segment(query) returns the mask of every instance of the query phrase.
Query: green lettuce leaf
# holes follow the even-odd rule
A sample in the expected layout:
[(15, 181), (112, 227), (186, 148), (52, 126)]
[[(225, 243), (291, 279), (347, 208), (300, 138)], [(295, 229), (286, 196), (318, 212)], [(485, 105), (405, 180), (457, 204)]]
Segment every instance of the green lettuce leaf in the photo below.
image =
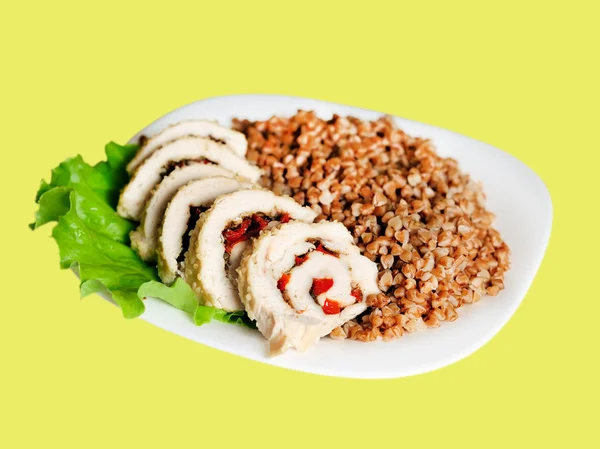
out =
[[(78, 266), (81, 283), (80, 289), (82, 297), (92, 293), (103, 292), (109, 293), (114, 301), (120, 306), (126, 319), (139, 316), (144, 310), (144, 305), (136, 293), (141, 285), (148, 281), (157, 279), (155, 268), (144, 263), (128, 245), (106, 236), (89, 226), (85, 219), (79, 216), (77, 208), (73, 206), (76, 200), (77, 194), (74, 190), (70, 195), (72, 208), (58, 219), (58, 223), (53, 230), (52, 235), (58, 244), (61, 268), (70, 268)], [(49, 195), (50, 191), (43, 195)]]
[(131, 160), (140, 147), (136, 145), (128, 145), (122, 146), (110, 141), (104, 148), (108, 160), (100, 162), (94, 166), (87, 164), (80, 155), (66, 160), (52, 171), (51, 182), (42, 181), (35, 200), (39, 201), (42, 195), (54, 187), (76, 187), (83, 194), (93, 195), (114, 209), (118, 202), (119, 192), (128, 181), (126, 166), (129, 160)]
[(30, 227), (35, 229), (49, 222), (58, 222), (51, 233), (58, 244), (61, 268), (78, 269), (80, 278), (80, 291), (82, 298), (95, 292), (109, 295), (122, 310), (123, 315), (127, 318), (139, 317), (144, 311), (143, 299), (148, 296), (156, 297), (191, 315), (197, 325), (205, 324), (212, 319), (254, 328), (254, 324), (243, 311), (230, 313), (211, 307), (199, 305), (193, 291), (183, 280), (179, 279), (170, 287), (159, 282), (155, 267), (144, 263), (129, 246), (129, 235), (135, 224), (119, 216), (115, 209), (121, 189), (128, 181), (126, 166), (139, 148), (134, 145), (121, 146), (111, 141), (105, 148), (107, 160), (92, 166), (86, 163), (81, 156), (67, 159), (53, 170), (50, 183), (43, 180), (35, 198), (39, 208)]
[(197, 326), (200, 326), (214, 320), (220, 321), (225, 323), (236, 324), (245, 327), (256, 329), (256, 324), (247, 315), (245, 311), (227, 312), (223, 310), (208, 306), (198, 305), (194, 314), (194, 321)]
[(35, 215), (35, 221), (29, 227), (35, 229), (49, 222), (56, 221), (73, 208), (80, 219), (84, 222), (87, 227), (103, 236), (122, 243), (129, 243), (129, 233), (136, 227), (133, 223), (119, 216), (113, 208), (85, 187), (76, 188), (60, 186), (51, 189), (42, 194), (39, 199), (39, 208)]
[[(130, 231), (134, 229), (135, 225), (117, 214), (115, 209), (121, 189), (127, 182), (126, 164), (133, 156), (139, 147), (131, 145), (121, 146), (112, 142), (105, 146), (107, 160), (92, 166), (84, 162), (81, 156), (67, 159), (52, 171), (52, 176), (50, 184), (43, 180), (36, 196), (36, 201), (41, 205), (35, 215), (35, 222), (30, 225), (33, 230), (51, 221), (57, 221), (60, 216), (65, 214), (71, 206), (75, 207), (78, 215), (88, 227), (104, 236), (128, 244)], [(72, 191), (76, 192), (74, 196), (70, 196)]]
[(67, 159), (53, 170), (50, 183), (43, 180), (36, 196), (39, 208), (35, 215), (35, 222), (30, 225), (33, 230), (51, 221), (59, 222), (51, 232), (58, 245), (61, 268), (78, 268), (80, 279), (80, 292), (82, 297), (95, 293), (107, 293), (121, 309), (124, 317), (133, 318), (143, 314), (144, 305), (137, 295), (138, 287), (148, 281), (157, 279), (155, 268), (144, 263), (128, 245), (130, 232), (136, 225), (116, 214), (115, 208), (121, 190), (128, 180), (126, 165), (139, 147), (131, 145), (123, 146), (110, 142), (105, 148), (107, 160), (92, 166), (88, 164), (79, 156)]
[(154, 297), (162, 300), (181, 310), (185, 311), (193, 316), (195, 324), (199, 326), (214, 320), (235, 324), (251, 328), (256, 328), (254, 322), (250, 320), (244, 311), (229, 312), (209, 306), (199, 305), (197, 299), (190, 286), (179, 277), (172, 286), (168, 286), (156, 281), (150, 281), (140, 286), (138, 293), (139, 298)]
[[(45, 190), (38, 199), (39, 206), (38, 211), (35, 212), (35, 222), (29, 225), (31, 229), (35, 229), (49, 222), (58, 221), (58, 219), (69, 211), (70, 207), (70, 201), (69, 197), (72, 190), (71, 188), (62, 186)], [(42, 183), (46, 185), (44, 181)]]
[(138, 293), (139, 299), (144, 299), (148, 297), (153, 297), (158, 298), (168, 303), (173, 306), (190, 314), (194, 314), (196, 308), (198, 304), (198, 300), (189, 285), (184, 282), (180, 277), (170, 287), (160, 282), (150, 281), (143, 284), (139, 287)]

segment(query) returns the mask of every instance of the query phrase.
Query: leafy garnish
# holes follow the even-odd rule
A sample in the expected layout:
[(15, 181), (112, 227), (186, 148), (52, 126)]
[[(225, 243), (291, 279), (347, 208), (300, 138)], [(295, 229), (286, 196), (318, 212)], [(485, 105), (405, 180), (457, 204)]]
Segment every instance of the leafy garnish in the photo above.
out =
[(179, 278), (170, 287), (156, 281), (150, 281), (140, 286), (138, 293), (139, 298), (154, 297), (158, 298), (181, 310), (185, 311), (193, 316), (196, 325), (202, 325), (214, 320), (255, 328), (255, 324), (247, 316), (244, 311), (229, 312), (209, 306), (200, 305), (190, 286)]
[[(148, 281), (157, 279), (156, 270), (144, 263), (128, 245), (107, 237), (88, 226), (85, 221), (79, 216), (77, 208), (72, 207), (69, 211), (58, 219), (58, 223), (53, 230), (52, 234), (57, 243), (59, 248), (61, 268), (70, 268), (78, 266), (81, 284), (80, 288), (82, 297), (92, 293), (103, 292), (109, 293), (114, 301), (120, 306), (126, 318), (133, 318), (142, 314), (144, 310), (144, 305), (137, 294), (140, 285)], [(73, 191), (70, 196), (72, 206), (77, 194)]]
[(155, 267), (144, 263), (129, 246), (129, 234), (135, 227), (134, 223), (119, 216), (115, 210), (120, 192), (129, 178), (125, 167), (139, 148), (135, 145), (122, 146), (112, 142), (105, 146), (107, 160), (92, 166), (86, 163), (81, 156), (67, 159), (53, 170), (50, 182), (42, 181), (36, 197), (39, 207), (35, 215), (35, 221), (30, 226), (33, 230), (49, 222), (58, 222), (51, 233), (59, 246), (60, 267), (78, 269), (80, 278), (80, 292), (82, 297), (95, 293), (107, 293), (121, 309), (126, 318), (139, 317), (144, 311), (143, 299), (148, 296), (156, 297), (192, 315), (197, 325), (205, 324), (212, 319), (252, 327), (253, 323), (243, 311), (230, 313), (212, 307), (200, 305), (192, 290), (183, 280), (179, 279), (170, 287), (159, 282)]

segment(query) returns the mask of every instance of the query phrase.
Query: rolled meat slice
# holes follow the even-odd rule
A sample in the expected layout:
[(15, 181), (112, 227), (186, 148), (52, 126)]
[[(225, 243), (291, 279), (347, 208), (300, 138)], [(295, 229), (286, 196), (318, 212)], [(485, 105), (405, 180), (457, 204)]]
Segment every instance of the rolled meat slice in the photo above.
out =
[(220, 125), (216, 122), (199, 119), (179, 122), (168, 127), (148, 139), (142, 146), (136, 155), (130, 162), (127, 167), (128, 173), (133, 173), (138, 166), (157, 149), (169, 142), (186, 136), (201, 137), (205, 137), (224, 144), (240, 157), (244, 157), (247, 149), (247, 141), (245, 136), (241, 133)]
[(139, 221), (144, 205), (149, 198), (154, 187), (176, 167), (192, 163), (204, 163), (217, 165), (242, 177), (254, 182), (260, 177), (260, 170), (235, 154), (225, 146), (209, 139), (197, 137), (185, 137), (166, 144), (158, 149), (141, 164), (134, 173), (129, 183), (125, 186), (120, 198), (117, 211), (123, 217)]
[(317, 215), (310, 208), (301, 206), (290, 197), (278, 196), (270, 191), (259, 189), (249, 189), (235, 192), (218, 198), (210, 209), (202, 215), (191, 235), (190, 246), (185, 258), (184, 279), (192, 288), (202, 303), (229, 311), (242, 310), (243, 306), (239, 298), (236, 284), (237, 270), (243, 252), (250, 240), (256, 237), (266, 228), (278, 222), (286, 222), (293, 220), (312, 222)]
[(238, 271), (238, 285), (240, 297), (250, 318), (256, 320), (259, 331), (269, 340), (269, 355), (277, 355), (291, 347), (303, 352), (334, 329), (366, 310), (365, 300), (368, 295), (380, 292), (377, 283), (378, 270), (376, 264), (360, 254), (351, 234), (342, 223), (334, 222), (324, 222), (313, 224), (295, 222), (281, 225), (261, 234), (246, 251)]
[(212, 164), (194, 163), (181, 167), (177, 167), (156, 186), (146, 204), (142, 214), (140, 224), (136, 230), (131, 233), (130, 238), (132, 248), (137, 251), (143, 260), (149, 262), (156, 260), (156, 251), (159, 227), (168, 204), (176, 193), (178, 189), (191, 181), (214, 176), (223, 176), (233, 178), (235, 174), (217, 165)]
[(178, 190), (168, 205), (160, 229), (160, 235), (158, 241), (158, 271), (162, 281), (168, 285), (172, 284), (176, 278), (183, 275), (184, 258), (189, 246), (190, 239), (189, 235), (194, 229), (201, 214), (207, 210), (219, 196), (242, 189), (247, 189), (253, 187), (251, 183), (221, 176), (217, 176), (190, 182)]

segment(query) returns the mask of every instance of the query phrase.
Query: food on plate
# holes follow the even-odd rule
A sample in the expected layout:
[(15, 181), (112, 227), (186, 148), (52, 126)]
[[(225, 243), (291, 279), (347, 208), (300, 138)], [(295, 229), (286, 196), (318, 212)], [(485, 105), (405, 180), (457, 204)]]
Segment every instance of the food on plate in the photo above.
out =
[(410, 136), (397, 127), (390, 116), (371, 121), (350, 117), (319, 118), (312, 111), (300, 111), (292, 117), (273, 117), (263, 121), (234, 120), (234, 127), (245, 134), (248, 140), (247, 160), (263, 169), (262, 186), (280, 194), (292, 196), (299, 204), (309, 206), (318, 214), (316, 221), (333, 220), (342, 222), (352, 233), (362, 253), (378, 264), (381, 293), (367, 300), (368, 312), (332, 332), (332, 336), (367, 341), (379, 339), (390, 340), (421, 328), (439, 326), (441, 322), (457, 320), (459, 306), (479, 301), (484, 295), (496, 296), (504, 287), (504, 273), (509, 269), (509, 248), (492, 224), (494, 215), (485, 208), (485, 197), (481, 186), (460, 170), (456, 160), (439, 156), (430, 140)]
[(377, 282), (377, 265), (361, 254), (350, 233), (341, 223), (325, 222), (311, 224), (299, 222), (291, 222), (277, 226), (258, 237), (245, 252), (238, 270), (238, 286), (240, 298), (250, 318), (256, 321), (258, 329), (269, 340), (269, 353), (276, 356), (291, 347), (303, 352), (324, 336), (366, 310), (367, 306), (365, 302), (368, 296), (379, 293)]
[(151, 194), (152, 189), (166, 176), (177, 167), (193, 163), (212, 164), (219, 166), (251, 181), (256, 181), (260, 175), (260, 170), (235, 154), (228, 147), (207, 138), (199, 137), (185, 137), (169, 142), (156, 150), (140, 165), (132, 175), (130, 181), (125, 187), (120, 198), (117, 211), (121, 216), (138, 221), (141, 216), (145, 204)]
[(172, 284), (176, 278), (182, 276), (183, 270), (185, 253), (189, 246), (190, 234), (194, 229), (201, 214), (210, 208), (217, 197), (242, 189), (247, 189), (253, 187), (251, 183), (221, 176), (215, 176), (192, 181), (180, 188), (170, 201), (166, 209), (160, 229), (160, 235), (158, 245), (158, 270), (161, 280), (168, 285)]
[(496, 296), (504, 287), (504, 276), (510, 265), (510, 250), (493, 225), (494, 215), (486, 209), (482, 187), (459, 169), (457, 161), (439, 156), (430, 140), (410, 136), (398, 128), (389, 116), (370, 121), (349, 117), (318, 118), (314, 112), (300, 111), (292, 117), (272, 117), (263, 121), (233, 120), (233, 131), (208, 120), (190, 120), (172, 125), (137, 146), (106, 145), (107, 160), (91, 167), (79, 157), (66, 160), (53, 171), (51, 183), (42, 182), (36, 201), (40, 204), (33, 228), (56, 220), (53, 235), (59, 245), (63, 269), (78, 265), (83, 296), (96, 292), (108, 292), (127, 318), (143, 314), (145, 296), (154, 296), (192, 315), (199, 326), (213, 319), (257, 328), (268, 340), (271, 355), (293, 348), (302, 352), (323, 337), (367, 341), (396, 339), (405, 333), (438, 326), (443, 322), (457, 320), (459, 307), (479, 301), (484, 295)]
[(155, 151), (167, 143), (183, 137), (191, 136), (196, 137), (204, 137), (225, 145), (240, 157), (244, 157), (247, 149), (247, 143), (244, 135), (229, 128), (220, 125), (213, 121), (198, 119), (183, 121), (169, 126), (160, 132), (145, 141), (139, 150), (131, 161), (127, 166), (127, 170), (131, 175), (140, 164)]
[(244, 249), (248, 246), (249, 240), (258, 236), (260, 232), (278, 222), (288, 222), (294, 220), (305, 222), (312, 222), (316, 215), (310, 208), (301, 206), (289, 197), (279, 196), (267, 190), (257, 189), (246, 189), (219, 197), (209, 209), (201, 215), (192, 234), (184, 265), (184, 278), (198, 297), (201, 303), (229, 311), (242, 310), (243, 306), (239, 298), (236, 285), (237, 269)]
[(138, 228), (130, 234), (132, 248), (136, 250), (143, 260), (149, 262), (155, 261), (159, 227), (168, 204), (179, 188), (194, 180), (217, 176), (235, 177), (233, 173), (215, 164), (204, 164), (196, 163), (175, 168), (171, 173), (162, 179), (152, 192), (150, 199), (146, 202)]

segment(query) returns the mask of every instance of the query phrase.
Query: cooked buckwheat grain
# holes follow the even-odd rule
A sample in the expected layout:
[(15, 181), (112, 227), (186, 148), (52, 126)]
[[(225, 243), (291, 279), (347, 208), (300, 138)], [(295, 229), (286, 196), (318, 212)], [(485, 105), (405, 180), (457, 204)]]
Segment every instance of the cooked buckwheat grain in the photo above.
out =
[(485, 209), (482, 187), (460, 171), (456, 159), (439, 157), (429, 140), (409, 136), (395, 126), (390, 116), (373, 121), (362, 121), (357, 118), (334, 116), (329, 120), (320, 119), (311, 111), (300, 111), (290, 118), (273, 117), (265, 121), (234, 120), (234, 127), (246, 135), (249, 143), (247, 158), (264, 170), (261, 184), (277, 193), (292, 196), (298, 203), (309, 206), (319, 215), (317, 220), (338, 220), (350, 229), (361, 252), (379, 265), (379, 285), (384, 293), (367, 298), (368, 310), (361, 316), (332, 331), (331, 338), (371, 341), (381, 338), (388, 341), (426, 327), (438, 327), (442, 321), (453, 321), (458, 318), (457, 309), (463, 305), (479, 301), (483, 295), (496, 296), (504, 287), (504, 273), (509, 267), (509, 248), (492, 225), (494, 215)]

